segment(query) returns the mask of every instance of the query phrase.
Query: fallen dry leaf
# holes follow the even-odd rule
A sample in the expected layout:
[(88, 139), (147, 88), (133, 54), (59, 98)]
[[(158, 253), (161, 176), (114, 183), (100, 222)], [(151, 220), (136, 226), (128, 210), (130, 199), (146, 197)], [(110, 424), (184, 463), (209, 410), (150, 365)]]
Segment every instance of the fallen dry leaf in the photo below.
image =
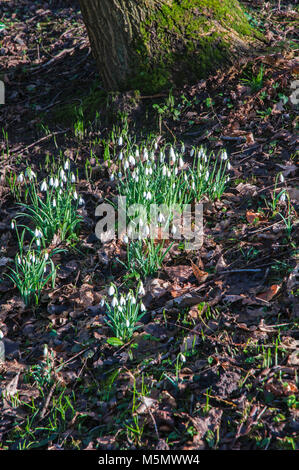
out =
[(272, 285), (268, 290), (264, 292), (257, 295), (256, 298), (262, 300), (269, 302), (277, 293), (280, 289), (280, 286), (278, 285)]
[(200, 269), (199, 268), (196, 264), (191, 261), (191, 264), (193, 272), (196, 278), (199, 283), (205, 282), (205, 281), (209, 275), (210, 274)]

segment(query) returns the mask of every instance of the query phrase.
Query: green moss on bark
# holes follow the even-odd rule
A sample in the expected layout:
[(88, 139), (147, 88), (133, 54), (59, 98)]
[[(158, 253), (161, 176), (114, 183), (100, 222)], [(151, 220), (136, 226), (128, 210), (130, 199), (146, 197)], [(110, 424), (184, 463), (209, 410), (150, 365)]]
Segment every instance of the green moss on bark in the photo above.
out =
[(136, 42), (135, 47), (137, 55), (134, 65), (134, 73), (129, 80), (131, 88), (137, 88), (146, 93), (154, 93), (173, 85), (192, 82), (204, 77), (213, 70), (230, 61), (238, 48), (245, 49), (245, 45), (258, 37), (259, 33), (251, 27), (237, 1), (233, 0), (175, 0), (165, 4), (159, 9), (150, 13), (140, 27), (140, 36)]

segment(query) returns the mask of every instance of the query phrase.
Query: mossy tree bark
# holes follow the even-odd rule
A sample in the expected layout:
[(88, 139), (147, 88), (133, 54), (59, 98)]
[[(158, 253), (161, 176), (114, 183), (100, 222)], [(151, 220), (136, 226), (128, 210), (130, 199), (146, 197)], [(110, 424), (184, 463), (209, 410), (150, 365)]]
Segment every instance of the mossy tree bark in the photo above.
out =
[(249, 24), (237, 0), (79, 0), (83, 17), (88, 33), (92, 49), (105, 86), (109, 90), (139, 89), (146, 92), (156, 92), (171, 85), (195, 81), (222, 64), (247, 51), (254, 43), (259, 35)]

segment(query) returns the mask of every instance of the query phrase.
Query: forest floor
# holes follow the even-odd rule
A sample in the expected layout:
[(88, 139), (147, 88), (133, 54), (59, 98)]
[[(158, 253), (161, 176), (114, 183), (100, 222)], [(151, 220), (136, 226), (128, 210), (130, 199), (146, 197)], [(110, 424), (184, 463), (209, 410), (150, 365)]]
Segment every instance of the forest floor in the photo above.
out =
[[(298, 218), (299, 192), (297, 179), (298, 107), (290, 97), (293, 92), (292, 83), (299, 79), (298, 50), (298, 10), (284, 2), (279, 11), (276, 2), (243, 2), (251, 22), (263, 31), (269, 45), (267, 51), (189, 86), (152, 97), (134, 93), (105, 93), (99, 79), (80, 12), (73, 2), (12, 0), (1, 3), (0, 40), (0, 79), (6, 83), (6, 104), (0, 106), (0, 293), (0, 329), (4, 335), (5, 361), (0, 364), (0, 449), (245, 449), (298, 449), (298, 364), (299, 325)], [(155, 137), (160, 146), (170, 142), (176, 149), (183, 141), (188, 155), (191, 148), (202, 146), (215, 154), (226, 148), (230, 164), (229, 182), (220, 200), (204, 202), (204, 245), (197, 252), (187, 252), (174, 245), (155, 275), (144, 279), (146, 313), (131, 340), (119, 346), (106, 339), (114, 336), (105, 320), (105, 309), (99, 304), (111, 282), (126, 292), (127, 271), (117, 260), (126, 258), (125, 248), (120, 240), (102, 244), (95, 235), (95, 208), (102, 200), (116, 197), (117, 185), (108, 178), (121, 134), (126, 142), (131, 135), (139, 144)], [(64, 249), (54, 257), (58, 267), (55, 289), (47, 285), (36, 308), (26, 307), (13, 283), (7, 277), (18, 249), (17, 236), (10, 223), (19, 211), (16, 177), (30, 165), (41, 182), (52, 166), (63, 164), (67, 158), (78, 171), (77, 190), (86, 202), (80, 212), (83, 219), (76, 243), (64, 243), (56, 237), (51, 245)]]

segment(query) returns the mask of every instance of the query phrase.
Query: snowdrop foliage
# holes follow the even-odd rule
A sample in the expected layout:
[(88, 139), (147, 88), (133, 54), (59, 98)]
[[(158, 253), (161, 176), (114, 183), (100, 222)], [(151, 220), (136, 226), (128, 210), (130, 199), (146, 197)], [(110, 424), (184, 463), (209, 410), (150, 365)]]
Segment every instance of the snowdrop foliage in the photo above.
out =
[(141, 281), (137, 286), (136, 293), (131, 290), (126, 294), (120, 293), (114, 284), (111, 284), (108, 290), (108, 298), (103, 302), (107, 310), (106, 312), (107, 316), (106, 322), (112, 330), (116, 338), (125, 343), (126, 341), (130, 340), (134, 332), (140, 327), (137, 324), (145, 314), (146, 309), (142, 301), (142, 297), (145, 293), (143, 285)]
[[(29, 203), (19, 203), (23, 210), (17, 217), (27, 218), (34, 223), (36, 229), (34, 233), (28, 226), (27, 228), (37, 240), (37, 245), (40, 246), (41, 242), (51, 242), (55, 234), (59, 235), (61, 241), (66, 241), (71, 242), (77, 239), (76, 233), (82, 219), (78, 212), (78, 208), (85, 204), (83, 197), (78, 194), (75, 187), (76, 176), (70, 170), (70, 163), (68, 159), (60, 169), (55, 174), (51, 174), (48, 178), (44, 178), (41, 183), (38, 183), (36, 174), (29, 168), (26, 170), (25, 175), (20, 174), (17, 179), (25, 185), (25, 191), (29, 199)], [(43, 237), (36, 235), (41, 233)]]

